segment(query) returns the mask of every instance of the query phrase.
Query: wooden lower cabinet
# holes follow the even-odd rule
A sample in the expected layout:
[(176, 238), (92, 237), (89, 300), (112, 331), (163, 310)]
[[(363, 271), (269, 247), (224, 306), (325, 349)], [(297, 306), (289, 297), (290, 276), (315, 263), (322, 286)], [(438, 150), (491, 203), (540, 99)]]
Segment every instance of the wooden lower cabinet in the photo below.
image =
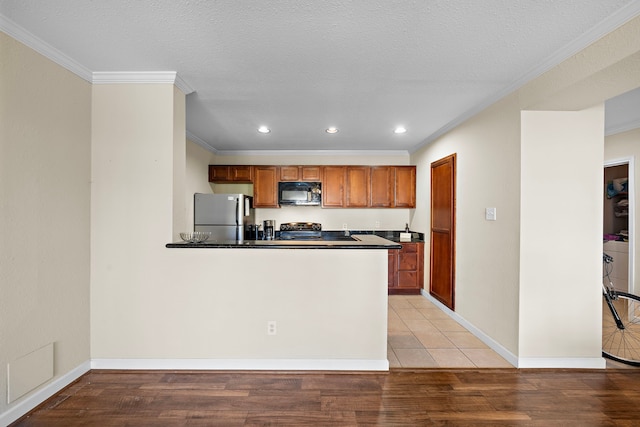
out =
[(424, 285), (424, 243), (420, 242), (403, 242), (401, 250), (389, 250), (388, 261), (388, 292), (390, 295), (397, 294), (419, 294)]

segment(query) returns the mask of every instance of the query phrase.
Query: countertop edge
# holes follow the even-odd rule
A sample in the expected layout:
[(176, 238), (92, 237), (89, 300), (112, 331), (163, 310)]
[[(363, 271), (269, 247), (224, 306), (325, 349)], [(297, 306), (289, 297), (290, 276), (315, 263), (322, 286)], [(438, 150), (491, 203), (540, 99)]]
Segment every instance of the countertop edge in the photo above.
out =
[(360, 235), (355, 237), (360, 240), (348, 241), (301, 241), (269, 240), (217, 241), (197, 243), (181, 242), (168, 243), (164, 247), (172, 249), (196, 248), (201, 249), (221, 248), (230, 249), (336, 249), (368, 249), (397, 250), (403, 248), (401, 243), (391, 241), (375, 235)]

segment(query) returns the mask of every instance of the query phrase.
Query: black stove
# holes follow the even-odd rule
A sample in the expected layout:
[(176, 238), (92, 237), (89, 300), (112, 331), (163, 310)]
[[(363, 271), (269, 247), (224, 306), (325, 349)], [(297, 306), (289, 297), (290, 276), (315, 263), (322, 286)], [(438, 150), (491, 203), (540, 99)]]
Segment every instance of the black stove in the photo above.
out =
[(322, 227), (320, 223), (306, 222), (291, 222), (289, 223), (284, 223), (280, 225), (279, 240), (322, 240)]

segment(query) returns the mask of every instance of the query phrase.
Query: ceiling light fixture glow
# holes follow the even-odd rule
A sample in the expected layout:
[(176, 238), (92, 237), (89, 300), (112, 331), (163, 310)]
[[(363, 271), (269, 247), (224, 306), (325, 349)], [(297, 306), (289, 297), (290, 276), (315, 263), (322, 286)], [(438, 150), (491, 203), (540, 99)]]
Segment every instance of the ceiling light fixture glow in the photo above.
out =
[(338, 131), (339, 130), (335, 127), (330, 127), (326, 129), (326, 133), (333, 134), (337, 133)]
[(265, 134), (269, 133), (272, 131), (266, 126), (261, 126), (258, 128), (258, 132)]
[(402, 134), (407, 132), (407, 129), (401, 126), (399, 126), (395, 128), (394, 131), (395, 134)]

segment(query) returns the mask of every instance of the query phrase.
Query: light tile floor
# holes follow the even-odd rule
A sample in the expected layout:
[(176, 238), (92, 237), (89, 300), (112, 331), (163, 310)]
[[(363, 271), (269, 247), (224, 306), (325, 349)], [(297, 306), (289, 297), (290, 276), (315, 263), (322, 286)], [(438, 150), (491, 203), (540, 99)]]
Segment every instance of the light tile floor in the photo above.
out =
[(508, 368), (513, 366), (424, 297), (420, 295), (390, 295), (389, 299), (388, 320), (388, 358), (391, 368), (503, 368)]

